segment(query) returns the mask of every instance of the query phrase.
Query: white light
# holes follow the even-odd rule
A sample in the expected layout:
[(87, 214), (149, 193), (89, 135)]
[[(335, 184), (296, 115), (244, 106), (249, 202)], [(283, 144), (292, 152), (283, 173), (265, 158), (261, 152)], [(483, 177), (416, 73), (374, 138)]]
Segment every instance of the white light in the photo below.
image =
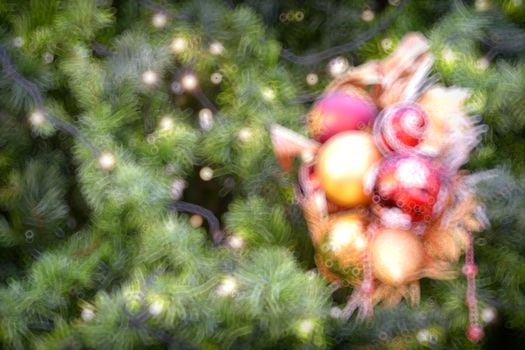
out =
[(247, 127), (243, 127), (238, 133), (238, 139), (242, 142), (246, 142), (250, 140), (252, 136), (252, 131)]
[(273, 99), (275, 98), (275, 93), (272, 89), (268, 88), (264, 88), (262, 91), (262, 97), (268, 101), (274, 100)]
[(235, 235), (231, 235), (233, 236), (229, 236), (227, 240), (227, 244), (232, 248), (237, 250), (241, 249), (244, 245), (244, 241), (242, 237)]
[(190, 217), (190, 223), (192, 227), (197, 228), (203, 225), (203, 220), (202, 216), (195, 214)]
[(209, 167), (204, 167), (200, 170), (199, 174), (200, 178), (204, 181), (208, 181), (212, 179), (213, 177), (213, 170)]
[(32, 112), (29, 117), (29, 122), (34, 126), (40, 126), (45, 122), (46, 118), (43, 112), (39, 110), (36, 110)]
[(381, 41), (381, 45), (383, 49), (383, 50), (387, 51), (391, 49), (393, 44), (392, 40), (389, 38), (385, 38)]
[(207, 131), (211, 129), (213, 126), (213, 114), (211, 110), (206, 108), (199, 110), (199, 124), (202, 129)]
[(363, 12), (361, 16), (362, 20), (366, 21), (364, 22), (369, 22), (373, 20), (375, 16), (374, 12), (372, 10), (368, 9), (364, 11)]
[(216, 293), (220, 296), (230, 296), (234, 294), (237, 290), (237, 281), (231, 276), (226, 276), (219, 285), (216, 290)]
[(81, 312), (81, 318), (85, 321), (91, 321), (95, 316), (95, 315), (94, 311), (90, 308), (83, 308)]
[(112, 154), (108, 152), (104, 152), (99, 156), (98, 161), (99, 164), (102, 169), (106, 170), (110, 170), (114, 167), (115, 163), (115, 158)]
[(317, 84), (318, 80), (318, 75), (314, 73), (309, 73), (306, 77), (306, 81), (308, 85), (313, 85)]
[(455, 61), (456, 59), (456, 54), (449, 48), (445, 48), (442, 52), (443, 58), (446, 63), (451, 63)]
[(482, 70), (486, 70), (489, 66), (490, 63), (488, 59), (484, 57), (478, 60), (476, 64), (478, 68), (478, 69)]
[(53, 62), (54, 58), (54, 55), (52, 53), (48, 52), (45, 52), (42, 57), (45, 64), (49, 64)]
[(198, 81), (194, 74), (189, 73), (185, 75), (184, 75), (181, 80), (182, 87), (186, 90), (190, 90), (189, 91), (193, 90), (197, 87), (198, 83)]
[(215, 84), (217, 84), (221, 83), (222, 79), (222, 74), (218, 72), (214, 72), (210, 77), (210, 81)]
[(24, 41), (22, 37), (15, 37), (13, 40), (13, 45), (18, 48), (22, 47), (24, 45)]
[(476, 0), (475, 3), (475, 7), (476, 11), (487, 11), (489, 8), (490, 10), (491, 5), (489, 0)]
[(418, 332), (416, 336), (417, 340), (421, 343), (426, 343), (430, 341), (432, 337), (431, 333), (427, 329), (423, 329)]
[(330, 61), (328, 67), (330, 74), (334, 77), (336, 77), (342, 74), (348, 70), (349, 66), (348, 60), (346, 58), (342, 57), (336, 57)]
[(151, 70), (146, 70), (142, 75), (142, 79), (145, 84), (149, 85), (153, 85), (157, 83), (158, 81), (158, 74), (155, 72)]
[(209, 50), (212, 55), (220, 55), (222, 54), (224, 50), (224, 47), (221, 42), (215, 41), (209, 45)]
[(187, 43), (185, 39), (183, 38), (178, 37), (173, 39), (170, 46), (172, 51), (175, 53), (179, 53), (183, 52), (186, 48), (187, 47)]
[(341, 309), (339, 307), (335, 306), (331, 308), (330, 312), (330, 316), (335, 319), (339, 319), (341, 318), (343, 313)]
[(152, 25), (157, 28), (161, 28), (165, 26), (167, 24), (168, 18), (166, 14), (162, 12), (157, 12), (159, 13), (154, 14), (152, 18)]
[(164, 307), (163, 303), (160, 301), (155, 301), (149, 306), (148, 310), (151, 315), (156, 316), (160, 314), (163, 311)]
[(481, 316), (482, 320), (486, 323), (491, 323), (496, 317), (496, 313), (495, 309), (491, 307), (487, 307), (482, 310)]
[(171, 195), (172, 199), (177, 200), (181, 198), (184, 190), (186, 188), (187, 184), (185, 180), (181, 179), (177, 179), (172, 182), (171, 187)]
[(302, 336), (307, 336), (314, 330), (315, 326), (314, 322), (312, 320), (308, 319), (301, 321), (298, 326), (298, 329)]
[(357, 221), (348, 222), (346, 221), (342, 221), (335, 224), (332, 229), (330, 235), (330, 239), (329, 244), (331, 251), (338, 251), (351, 244), (353, 249), (360, 251), (364, 251), (367, 245), (366, 239), (363, 233), (364, 228), (362, 224)]
[(168, 131), (173, 129), (175, 124), (173, 119), (170, 117), (164, 117), (160, 120), (159, 125), (161, 130), (164, 131)]

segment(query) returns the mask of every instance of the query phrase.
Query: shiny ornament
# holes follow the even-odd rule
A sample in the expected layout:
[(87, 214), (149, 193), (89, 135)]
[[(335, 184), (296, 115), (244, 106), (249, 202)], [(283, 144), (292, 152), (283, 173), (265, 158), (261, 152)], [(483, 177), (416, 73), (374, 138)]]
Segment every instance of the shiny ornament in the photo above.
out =
[(417, 104), (401, 104), (385, 109), (377, 119), (374, 126), (374, 135), (376, 143), (383, 154), (395, 151), (408, 150), (415, 147), (420, 144), (424, 137), (429, 126), (429, 119), (427, 115)]
[(336, 204), (347, 207), (359, 205), (364, 205), (370, 202), (370, 198), (364, 193), (364, 180), (370, 168), (380, 159), (380, 155), (376, 148), (371, 136), (365, 132), (359, 131), (349, 131), (336, 135), (321, 147), (318, 156), (315, 170), (322, 188), (325, 192), (328, 199)]
[(371, 243), (371, 249), (373, 273), (375, 277), (385, 284), (395, 286), (401, 285), (408, 282), (419, 279), (419, 274), (423, 265), (424, 259), (424, 248), (420, 238), (409, 231), (404, 230), (383, 228), (378, 231), (375, 238)]
[[(379, 212), (383, 219), (388, 215), (392, 215), (392, 212), (401, 213), (407, 218), (409, 222), (418, 222), (423, 221), (428, 222), (438, 214), (442, 208), (443, 196), (445, 195), (438, 170), (427, 158), (416, 155), (395, 155), (384, 160), (377, 169), (373, 193), (374, 202), (386, 210), (380, 210)], [(392, 208), (397, 209), (392, 211), (387, 210)], [(384, 220), (382, 224), (386, 224)]]
[(308, 116), (308, 128), (311, 135), (314, 139), (322, 143), (339, 133), (352, 130), (360, 130), (371, 127), (377, 112), (375, 107), (371, 100), (364, 93), (357, 89), (348, 89), (331, 92), (321, 98), (313, 107)]

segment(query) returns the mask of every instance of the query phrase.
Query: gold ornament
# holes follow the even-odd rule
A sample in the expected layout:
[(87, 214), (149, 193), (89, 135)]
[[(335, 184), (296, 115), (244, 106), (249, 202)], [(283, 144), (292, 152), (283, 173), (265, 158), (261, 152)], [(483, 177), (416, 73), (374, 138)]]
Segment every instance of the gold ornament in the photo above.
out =
[(380, 229), (371, 244), (372, 264), (375, 277), (385, 284), (396, 286), (404, 284), (410, 281), (419, 279), (424, 260), (424, 247), (419, 237), (412, 232), (398, 229)]
[(365, 132), (357, 131), (347, 131), (339, 134), (333, 137), (322, 146), (319, 152), (316, 167), (316, 173), (318, 174), (321, 186), (325, 192), (328, 199), (339, 205), (346, 207), (369, 204), (370, 198), (364, 193), (364, 178), (367, 172), (374, 163), (380, 159), (380, 155), (375, 145), (371, 136)]
[(366, 250), (368, 243), (366, 233), (366, 222), (361, 215), (352, 213), (342, 215), (335, 218), (331, 224), (330, 229), (325, 238), (324, 249), (328, 255), (332, 256), (337, 262), (340, 268), (345, 269), (351, 265), (355, 265), (361, 261)]

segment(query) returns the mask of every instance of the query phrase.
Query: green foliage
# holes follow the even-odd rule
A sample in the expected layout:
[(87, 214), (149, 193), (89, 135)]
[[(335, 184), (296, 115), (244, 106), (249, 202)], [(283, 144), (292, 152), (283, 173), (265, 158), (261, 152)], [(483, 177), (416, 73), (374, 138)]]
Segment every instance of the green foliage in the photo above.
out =
[[(413, 1), (406, 4), (382, 1), (292, 1), (250, 2), (229, 7), (218, 1), (189, 1), (173, 4), (166, 1), (6, 0), (0, 2), (0, 39), (3, 70), (0, 75), (0, 345), (12, 349), (131, 348), (224, 349), (237, 348), (474, 348), (463, 335), (467, 320), (464, 279), (422, 282), (422, 304), (415, 309), (403, 304), (391, 310), (378, 305), (374, 319), (364, 322), (336, 317), (351, 290), (334, 291), (311, 267), (312, 252), (305, 223), (293, 198), (293, 178), (282, 176), (274, 156), (268, 130), (276, 122), (304, 134), (304, 93), (318, 93), (330, 80), (322, 60), (305, 66), (283, 61), (280, 50), (289, 49), (298, 54), (317, 52), (352, 40), (392, 15), (390, 24), (344, 54), (354, 65), (387, 55), (407, 31), (423, 31), (430, 39), (436, 59), (435, 72), (444, 83), (471, 89), (470, 107), (490, 127), (467, 167), (475, 171), (498, 167), (497, 176), (481, 181), (478, 190), (493, 226), (476, 237), (477, 260), (480, 266), (479, 293), (482, 308), (493, 307), (513, 338), (525, 330), (524, 192), (525, 64), (525, 7), (508, 0), (492, 1), (486, 9), (454, 2)], [(213, 245), (209, 226), (192, 227), (187, 213), (174, 213), (168, 206), (175, 196), (172, 184), (184, 178), (203, 187), (187, 187), (183, 197), (195, 196), (221, 216), (225, 233), (241, 240), (242, 246)], [(198, 87), (180, 92), (175, 84), (190, 72), (198, 78)], [(199, 128), (198, 115), (204, 106), (214, 112), (212, 128)], [(195, 178), (202, 166), (212, 167), (214, 180), (206, 183)], [(151, 16), (161, 13), (166, 16), (166, 26), (154, 27)], [(319, 74), (319, 83), (310, 87), (303, 77), (312, 72)], [(487, 326), (489, 345), (503, 327)], [(370, 23), (361, 19), (364, 9), (374, 10), (375, 17)], [(171, 47), (174, 37), (187, 43), (183, 51)], [(210, 54), (210, 44), (221, 42), (224, 51)], [(45, 116), (41, 124), (30, 117), (36, 110)], [(101, 162), (101, 155), (112, 155), (115, 164)], [(220, 73), (222, 81), (208, 81), (212, 73)], [(153, 72), (156, 80), (148, 82), (144, 74)]]

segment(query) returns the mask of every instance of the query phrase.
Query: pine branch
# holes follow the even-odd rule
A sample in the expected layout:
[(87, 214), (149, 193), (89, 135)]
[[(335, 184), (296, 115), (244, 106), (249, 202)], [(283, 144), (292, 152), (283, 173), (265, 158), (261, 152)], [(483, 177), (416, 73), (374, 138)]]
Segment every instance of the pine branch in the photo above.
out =
[(100, 155), (100, 151), (97, 148), (76, 126), (54, 116), (44, 108), (43, 97), (37, 85), (20, 74), (16, 69), (5, 47), (0, 45), (0, 62), (3, 67), (3, 71), (6, 77), (9, 78), (22, 87), (31, 97), (36, 106), (46, 117), (55, 128), (63, 131), (78, 139), (81, 142), (96, 156)]
[(388, 16), (381, 19), (376, 26), (371, 28), (367, 31), (358, 36), (354, 41), (330, 48), (315, 54), (297, 55), (287, 49), (282, 49), (280, 56), (284, 59), (296, 64), (305, 65), (314, 65), (328, 58), (354, 50), (358, 48), (371, 39), (380, 32), (386, 30), (390, 24), (402, 11), (407, 4), (409, 0), (402, 0), (396, 10)]

